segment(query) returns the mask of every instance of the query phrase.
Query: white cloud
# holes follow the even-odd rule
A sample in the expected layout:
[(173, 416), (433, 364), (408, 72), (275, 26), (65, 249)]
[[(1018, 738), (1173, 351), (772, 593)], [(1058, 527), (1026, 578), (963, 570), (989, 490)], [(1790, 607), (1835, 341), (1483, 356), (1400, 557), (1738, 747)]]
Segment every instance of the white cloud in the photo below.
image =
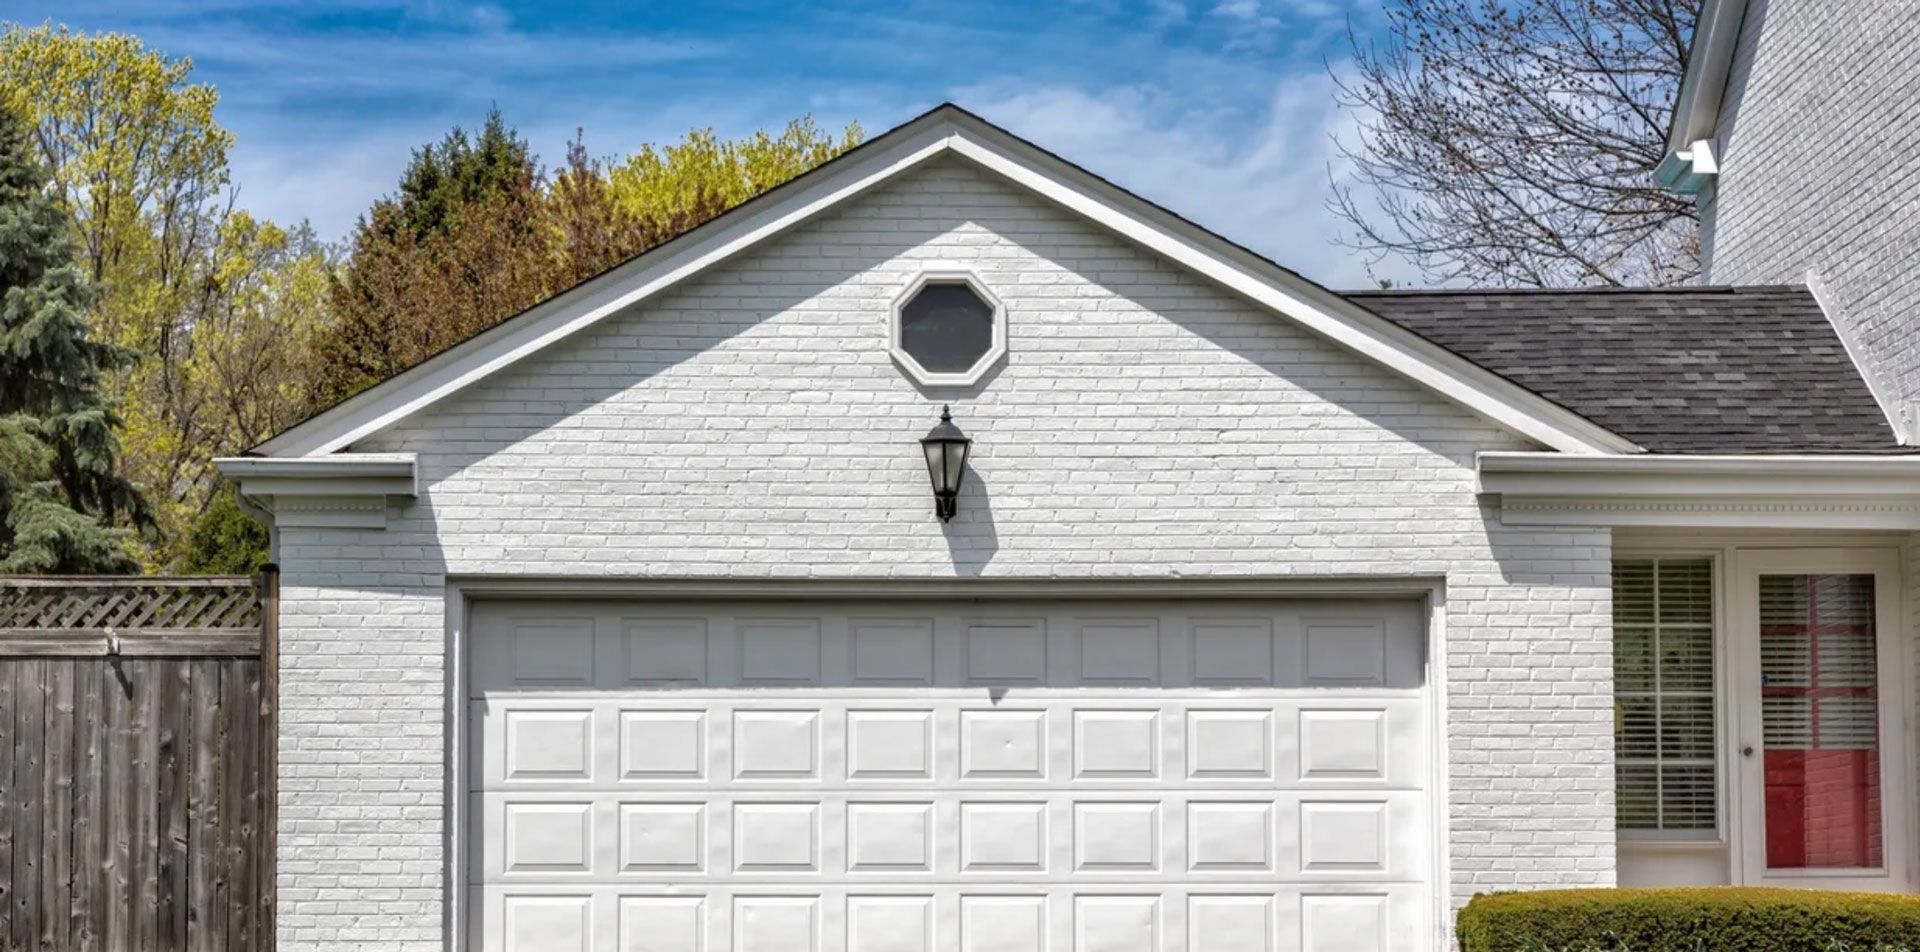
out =
[(1371, 268), (1366, 256), (1336, 244), (1343, 224), (1326, 206), (1330, 175), (1343, 177), (1345, 167), (1331, 138), (1348, 130), (1353, 120), (1335, 105), (1332, 79), (1318, 72), (1285, 75), (1273, 81), (1272, 91), (1252, 113), (1200, 111), (1137, 86), (1090, 90), (1071, 87), (978, 87), (960, 91), (958, 101), (995, 122), (1135, 192), (1319, 282), (1335, 288), (1370, 287), (1381, 277), (1417, 284), (1414, 269), (1396, 260)]
[(394, 189), (413, 149), (427, 139), (388, 130), (344, 138), (318, 137), (312, 140), (274, 141), (259, 137), (240, 136), (230, 159), (232, 180), (238, 187), (238, 207), (288, 226), (307, 220), (321, 239), (331, 241), (347, 238), (357, 217), (378, 197)]

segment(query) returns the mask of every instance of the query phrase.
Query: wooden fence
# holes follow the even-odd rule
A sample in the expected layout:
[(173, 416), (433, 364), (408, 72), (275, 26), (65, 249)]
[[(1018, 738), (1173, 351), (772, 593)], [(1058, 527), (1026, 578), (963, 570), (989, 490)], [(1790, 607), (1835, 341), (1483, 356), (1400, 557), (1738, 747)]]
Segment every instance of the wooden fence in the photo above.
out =
[(0, 950), (224, 950), (270, 950), (273, 946), (274, 771), (277, 578), (271, 569), (261, 578), (110, 578), (0, 579), (0, 855)]

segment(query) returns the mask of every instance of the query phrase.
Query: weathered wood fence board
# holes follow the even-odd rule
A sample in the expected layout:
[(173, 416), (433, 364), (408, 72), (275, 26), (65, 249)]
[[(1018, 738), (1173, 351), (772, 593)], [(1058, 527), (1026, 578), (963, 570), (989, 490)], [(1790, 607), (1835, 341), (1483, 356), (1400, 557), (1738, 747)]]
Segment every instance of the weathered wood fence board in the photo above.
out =
[(0, 579), (0, 950), (250, 951), (272, 948), (273, 704), (275, 579)]

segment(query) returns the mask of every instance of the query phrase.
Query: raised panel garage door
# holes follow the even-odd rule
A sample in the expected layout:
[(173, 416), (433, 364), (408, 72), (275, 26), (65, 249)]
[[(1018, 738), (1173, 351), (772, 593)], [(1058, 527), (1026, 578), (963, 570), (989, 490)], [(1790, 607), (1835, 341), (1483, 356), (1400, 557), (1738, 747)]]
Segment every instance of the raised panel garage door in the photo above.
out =
[(1369, 952), (1431, 945), (1433, 867), (1423, 607), (1409, 601), (1296, 600), (1271, 602), (681, 603), (479, 602), (468, 650), (468, 903), (475, 947), (516, 952), (1067, 952)]

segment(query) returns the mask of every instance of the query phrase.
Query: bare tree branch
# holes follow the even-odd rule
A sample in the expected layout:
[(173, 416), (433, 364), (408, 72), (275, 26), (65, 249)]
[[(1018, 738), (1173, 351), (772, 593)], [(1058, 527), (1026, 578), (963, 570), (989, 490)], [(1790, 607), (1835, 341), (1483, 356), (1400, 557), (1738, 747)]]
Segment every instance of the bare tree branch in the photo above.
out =
[(1338, 144), (1351, 167), (1351, 181), (1335, 181), (1329, 207), (1352, 227), (1340, 240), (1379, 259), (1397, 255), (1416, 263), (1430, 281), (1504, 286), (1661, 285), (1685, 282), (1699, 274), (1697, 209), (1689, 199), (1654, 188), (1651, 174), (1664, 154), (1665, 134), (1700, 0), (1390, 0), (1385, 42), (1371, 45), (1354, 33), (1352, 74), (1337, 75), (1342, 105), (1365, 116), (1358, 137)]

